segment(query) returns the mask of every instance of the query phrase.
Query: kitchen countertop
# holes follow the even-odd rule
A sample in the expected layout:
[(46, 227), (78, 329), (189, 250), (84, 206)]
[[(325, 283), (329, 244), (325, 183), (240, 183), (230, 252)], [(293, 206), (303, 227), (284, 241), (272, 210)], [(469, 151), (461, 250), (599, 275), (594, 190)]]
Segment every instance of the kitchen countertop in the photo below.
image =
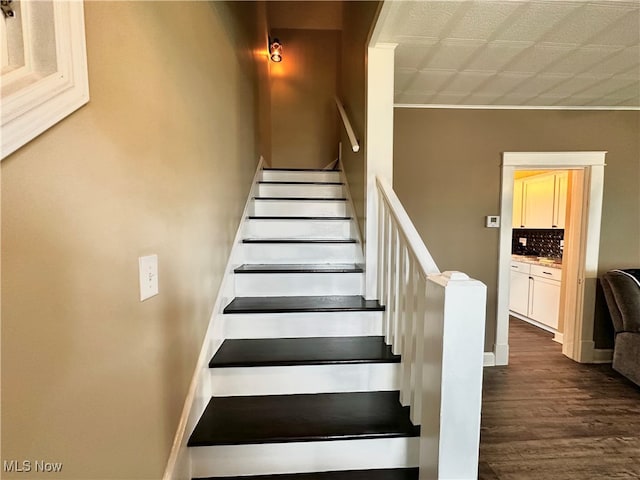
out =
[(539, 265), (548, 267), (553, 268), (562, 269), (562, 259), (554, 259), (543, 257), (532, 256), (528, 256), (512, 254), (512, 260), (535, 265)]

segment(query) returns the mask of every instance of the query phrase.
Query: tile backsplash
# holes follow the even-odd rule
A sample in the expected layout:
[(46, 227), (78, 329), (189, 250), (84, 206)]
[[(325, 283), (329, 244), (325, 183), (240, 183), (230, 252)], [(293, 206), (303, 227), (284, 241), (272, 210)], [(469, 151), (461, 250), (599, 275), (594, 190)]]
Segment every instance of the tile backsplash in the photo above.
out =
[[(562, 251), (561, 242), (564, 238), (564, 229), (513, 229), (512, 238), (512, 254), (531, 255), (546, 257), (557, 258), (562, 258)], [(520, 241), (521, 237), (526, 239), (526, 246), (521, 245)]]

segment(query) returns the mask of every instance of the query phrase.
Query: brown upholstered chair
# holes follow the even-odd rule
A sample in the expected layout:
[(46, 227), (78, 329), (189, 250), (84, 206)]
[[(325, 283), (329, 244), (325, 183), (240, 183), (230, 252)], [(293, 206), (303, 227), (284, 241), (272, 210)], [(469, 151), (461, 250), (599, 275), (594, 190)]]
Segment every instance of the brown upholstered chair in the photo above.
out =
[(613, 361), (612, 367), (617, 371), (638, 385), (640, 385), (640, 269), (630, 269), (628, 270), (613, 270), (606, 273), (602, 279), (602, 286), (615, 331), (615, 339)]

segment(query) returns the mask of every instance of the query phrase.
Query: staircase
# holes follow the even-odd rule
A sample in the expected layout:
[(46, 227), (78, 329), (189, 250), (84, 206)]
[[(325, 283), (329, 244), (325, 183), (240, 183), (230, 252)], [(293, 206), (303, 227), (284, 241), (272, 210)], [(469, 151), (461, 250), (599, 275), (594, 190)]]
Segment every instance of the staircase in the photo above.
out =
[(417, 480), (420, 428), (412, 424), (408, 409), (399, 402), (400, 359), (384, 341), (382, 319), (383, 305), (363, 298), (362, 248), (342, 172), (321, 170), (263, 169), (244, 227), (240, 256), (243, 264), (234, 269), (235, 297), (223, 310), (224, 340), (209, 363), (211, 389), (214, 393), (189, 439), (193, 479), (352, 480)]

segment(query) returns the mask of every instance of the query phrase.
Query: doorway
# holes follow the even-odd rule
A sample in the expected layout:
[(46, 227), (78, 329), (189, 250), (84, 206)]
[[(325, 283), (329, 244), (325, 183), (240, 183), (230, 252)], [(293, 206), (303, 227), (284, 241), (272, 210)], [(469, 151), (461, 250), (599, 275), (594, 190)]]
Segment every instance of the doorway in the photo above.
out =
[(514, 189), (514, 177), (516, 170), (569, 170), (575, 173), (569, 201), (575, 214), (569, 213), (572, 225), (565, 240), (567, 255), (563, 262), (563, 275), (566, 280), (560, 306), (560, 321), (563, 325), (563, 354), (578, 362), (589, 363), (597, 360), (593, 337), (594, 312), (599, 248), (605, 156), (606, 152), (504, 152), (502, 165), (501, 218), (498, 276), (496, 340), (494, 346), (495, 365), (507, 365), (509, 358), (508, 332), (509, 328), (509, 292), (512, 239), (512, 228)]

